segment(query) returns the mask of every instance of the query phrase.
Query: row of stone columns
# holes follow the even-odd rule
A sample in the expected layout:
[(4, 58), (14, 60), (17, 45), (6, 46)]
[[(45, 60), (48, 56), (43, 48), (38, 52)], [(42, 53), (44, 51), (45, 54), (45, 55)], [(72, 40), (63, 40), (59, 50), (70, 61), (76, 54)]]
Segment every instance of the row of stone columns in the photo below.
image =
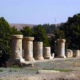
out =
[(80, 57), (80, 50), (74, 50), (72, 51), (71, 49), (67, 49), (65, 53), (67, 58), (74, 57)]
[[(13, 63), (17, 62), (21, 63), (19, 62), (29, 61), (40, 60), (49, 59), (53, 59), (54, 55), (53, 53), (51, 56), (51, 48), (49, 47), (43, 47), (43, 42), (34, 42), (34, 44), (33, 43), (34, 37), (23, 37), (23, 35), (12, 35), (11, 38), (11, 57), (8, 61), (7, 64), (15, 64)], [(75, 51), (77, 50), (74, 51), (75, 55), (74, 56), (72, 50), (68, 49), (67, 49), (65, 53), (65, 44), (66, 40), (64, 39), (58, 39), (56, 40), (57, 44), (57, 57), (61, 58), (72, 57), (73, 56), (80, 57), (80, 50)], [(22, 38), (23, 40), (23, 45), (24, 55), (22, 58)], [(34, 47), (32, 46), (34, 45)]]
[[(7, 64), (11, 64), (9, 63), (14, 64), (15, 62), (19, 62), (30, 61), (39, 60), (50, 59), (51, 55), (51, 50), (49, 46), (49, 48), (47, 47), (46, 49), (45, 47), (43, 52), (43, 42), (34, 42), (34, 49), (33, 47), (33, 43), (34, 37), (23, 37), (23, 35), (11, 35), (11, 57), (8, 61)], [(22, 58), (22, 38), (23, 40), (23, 45), (24, 55)], [(34, 55), (33, 53), (34, 51)]]
[[(24, 37), (23, 39), (23, 43), (24, 55), (24, 59), (28, 61), (34, 61), (34, 59), (37, 60), (50, 59), (51, 59), (51, 48), (49, 47), (44, 47), (43, 49), (43, 42), (34, 42), (34, 49), (33, 47), (33, 43), (34, 37)], [(33, 53), (34, 53), (34, 54), (33, 55)], [(33, 57), (34, 57), (34, 58), (33, 59)], [(44, 57), (44, 58), (43, 59), (43, 57)]]
[(73, 50), (73, 51), (69, 49), (68, 48), (65, 53), (65, 45), (66, 40), (64, 39), (58, 39), (56, 40), (57, 44), (57, 57), (65, 58), (68, 57), (66, 58), (76, 57), (80, 57), (80, 50)]
[[(34, 58), (36, 60), (51, 59), (51, 48), (49, 47), (44, 47), (43, 49), (43, 42), (34, 42), (34, 51), (33, 49), (33, 43), (34, 37), (25, 37), (23, 38), (23, 35), (12, 35), (11, 38), (11, 58), (20, 59), (22, 61), (24, 61), (25, 58), (25, 60), (32, 61), (34, 61)], [(65, 53), (65, 41), (66, 43), (65, 39), (59, 39), (55, 42), (57, 42), (57, 51), (58, 57), (66, 58)], [(24, 59), (23, 60), (22, 55), (22, 38), (23, 40), (23, 44), (24, 54)], [(34, 52), (34, 55), (33, 53)]]
[[(13, 62), (11, 63), (20, 62), (29, 61), (40, 60), (49, 59), (53, 59), (53, 57), (51, 57), (51, 48), (49, 47), (44, 47), (43, 49), (43, 42), (34, 42), (34, 44), (33, 43), (34, 37), (23, 37), (23, 35), (11, 35), (11, 57), (9, 61), (8, 62), (8, 63), (11, 62), (9, 63)], [(65, 41), (66, 43), (65, 39), (58, 39), (57, 41), (56, 39), (57, 45), (57, 52), (58, 56), (56, 57), (66, 58), (65, 53)], [(23, 43), (24, 57), (22, 57), (22, 40), (23, 38)], [(34, 45), (34, 47), (32, 46)]]

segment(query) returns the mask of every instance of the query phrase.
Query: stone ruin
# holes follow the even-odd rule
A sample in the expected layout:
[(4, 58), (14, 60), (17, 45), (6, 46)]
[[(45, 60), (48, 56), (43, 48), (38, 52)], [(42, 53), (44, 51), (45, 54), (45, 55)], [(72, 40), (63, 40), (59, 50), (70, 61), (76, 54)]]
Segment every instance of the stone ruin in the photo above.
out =
[[(51, 55), (51, 47), (43, 47), (43, 42), (34, 42), (33, 44), (34, 37), (23, 37), (23, 35), (11, 35), (11, 57), (10, 58), (6, 63), (7, 66), (11, 66), (17, 64), (25, 64), (23, 63), (27, 64), (27, 62), (25, 61), (31, 62), (29, 61), (41, 60), (50, 59), (54, 59), (54, 55), (56, 54), (52, 53)], [(72, 51), (73, 50), (67, 49), (65, 52), (65, 44), (66, 40), (64, 39), (58, 39), (56, 40), (57, 46), (57, 58), (64, 58), (68, 57), (66, 58), (76, 57), (80, 57), (80, 50), (76, 50)], [(22, 44), (23, 46), (24, 56), (22, 53)], [(22, 38), (23, 40), (23, 45), (22, 42)]]
[(67, 49), (65, 53), (66, 57), (69, 58), (73, 57), (73, 51), (69, 49)]

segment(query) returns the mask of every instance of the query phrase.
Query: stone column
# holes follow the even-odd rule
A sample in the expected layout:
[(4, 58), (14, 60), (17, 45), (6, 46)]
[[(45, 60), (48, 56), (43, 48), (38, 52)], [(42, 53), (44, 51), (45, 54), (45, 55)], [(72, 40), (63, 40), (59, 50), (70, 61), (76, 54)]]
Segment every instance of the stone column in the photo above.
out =
[(51, 47), (43, 47), (43, 55), (44, 59), (52, 59), (51, 54)]
[(69, 49), (67, 49), (65, 53), (67, 58), (73, 57), (73, 51)]
[(80, 49), (79, 51), (79, 58), (80, 56)]
[(33, 50), (34, 48), (33, 52), (35, 53), (33, 53), (35, 60), (43, 60), (44, 59), (43, 56), (43, 42), (34, 42), (34, 46)]
[(79, 53), (80, 55), (80, 50), (73, 50), (73, 56), (75, 57), (79, 57), (80, 56)]
[(25, 37), (23, 38), (23, 42), (24, 54), (24, 59), (27, 61), (34, 61), (33, 54), (33, 43), (34, 37)]
[(56, 40), (57, 44), (57, 57), (62, 58), (66, 58), (65, 53), (65, 44), (66, 40), (64, 39), (58, 39)]
[(51, 53), (52, 60), (53, 58), (54, 60), (55, 53)]
[(11, 57), (9, 61), (8, 59), (7, 65), (12, 65), (16, 63), (24, 62), (24, 59), (22, 57), (22, 41), (23, 35), (11, 35)]

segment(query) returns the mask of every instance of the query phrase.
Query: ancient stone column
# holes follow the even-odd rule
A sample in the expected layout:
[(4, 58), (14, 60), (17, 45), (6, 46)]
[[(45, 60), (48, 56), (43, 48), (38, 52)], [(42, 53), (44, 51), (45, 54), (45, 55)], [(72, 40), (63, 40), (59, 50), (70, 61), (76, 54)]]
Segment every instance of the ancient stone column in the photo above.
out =
[(79, 51), (79, 58), (80, 56), (80, 49)]
[(51, 54), (51, 47), (43, 47), (43, 55), (44, 59), (52, 59)]
[(33, 43), (34, 37), (25, 37), (23, 38), (23, 42), (24, 54), (24, 59), (27, 61), (34, 61), (33, 54)]
[(79, 57), (80, 56), (79, 53), (80, 55), (80, 50), (73, 50), (73, 57)]
[(57, 57), (62, 58), (66, 58), (65, 53), (65, 44), (66, 40), (64, 39), (58, 39), (56, 40), (57, 44)]
[(11, 35), (11, 56), (9, 61), (8, 59), (7, 65), (12, 65), (16, 63), (24, 62), (24, 59), (22, 57), (22, 41), (23, 35)]
[(24, 59), (24, 49), (22, 49), (22, 56)]
[(36, 60), (43, 60), (44, 59), (43, 56), (43, 42), (34, 42), (34, 46), (33, 50), (34, 54), (33, 52), (34, 58)]
[(73, 51), (69, 49), (67, 49), (65, 53), (67, 58), (73, 57)]
[(55, 53), (51, 53), (52, 60), (53, 58), (54, 60)]

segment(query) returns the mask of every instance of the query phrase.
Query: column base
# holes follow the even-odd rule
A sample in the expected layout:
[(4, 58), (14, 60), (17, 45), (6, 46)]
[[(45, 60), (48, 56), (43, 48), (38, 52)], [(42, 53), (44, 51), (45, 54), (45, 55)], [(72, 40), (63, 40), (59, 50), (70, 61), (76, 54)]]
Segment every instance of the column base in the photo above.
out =
[(26, 58), (25, 61), (35, 61), (35, 59), (33, 58)]
[(21, 57), (20, 61), (23, 62), (26, 60), (22, 58)]
[(66, 56), (58, 56), (55, 58), (66, 58)]
[(73, 57), (77, 57), (76, 54), (73, 54)]
[(44, 58), (42, 57), (35, 57), (35, 60), (44, 60)]
[(51, 55), (52, 59), (54, 59), (55, 54), (53, 52)]
[(50, 56), (48, 57), (44, 57), (44, 59), (54, 59)]
[(22, 64), (22, 62), (26, 61), (23, 59), (11, 59), (13, 58), (9, 59), (6, 63), (7, 68), (9, 66), (16, 65), (21, 66)]

